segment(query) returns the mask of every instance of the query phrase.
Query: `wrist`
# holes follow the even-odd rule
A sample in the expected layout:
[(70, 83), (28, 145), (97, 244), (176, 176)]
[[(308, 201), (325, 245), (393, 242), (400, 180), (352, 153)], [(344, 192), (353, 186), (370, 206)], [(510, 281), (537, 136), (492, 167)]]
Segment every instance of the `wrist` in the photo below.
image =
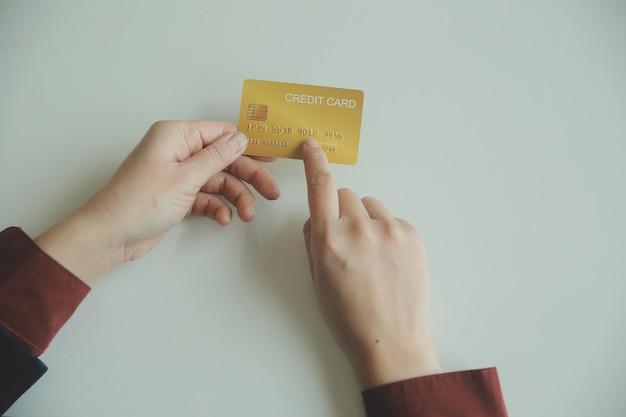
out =
[(360, 385), (363, 390), (403, 380), (441, 373), (442, 371), (433, 345), (429, 337), (419, 339), (419, 341), (410, 341), (400, 344), (387, 344), (385, 340), (377, 340), (367, 349), (365, 354), (352, 360), (353, 367)]
[(114, 223), (107, 218), (107, 214), (93, 210), (93, 204), (91, 200), (82, 207), (46, 231), (34, 240), (37, 245), (60, 264), (86, 283), (91, 286), (103, 275), (114, 267), (123, 262), (123, 245)]

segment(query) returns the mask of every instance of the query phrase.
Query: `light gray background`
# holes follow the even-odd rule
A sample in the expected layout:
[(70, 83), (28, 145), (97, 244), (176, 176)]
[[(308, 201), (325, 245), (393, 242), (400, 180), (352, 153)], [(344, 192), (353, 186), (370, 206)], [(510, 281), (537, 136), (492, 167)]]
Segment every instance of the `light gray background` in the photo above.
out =
[[(0, 226), (20, 225), (33, 237), (71, 211), (102, 185), (154, 120), (206, 118), (237, 122), (243, 79), (254, 78), (360, 89), (366, 91), (359, 165), (333, 167), (339, 184), (382, 199), (396, 215), (410, 220), (424, 235), (428, 246), (432, 286), (432, 332), (445, 371), (497, 365), (511, 416), (623, 416), (626, 412), (625, 249), (626, 222), (626, 2), (557, 0), (409, 1), (290, 1), (262, 0), (213, 2), (56, 2), (0, 1)], [(301, 161), (280, 160), (270, 166), (283, 192), (279, 202), (258, 201), (256, 222), (221, 228), (204, 219), (189, 219), (174, 229), (160, 246), (140, 260), (117, 268), (101, 280), (42, 357), (51, 369), (8, 413), (15, 416), (363, 416), (359, 390), (348, 366), (320, 319), (312, 292), (300, 229), (308, 214)]]

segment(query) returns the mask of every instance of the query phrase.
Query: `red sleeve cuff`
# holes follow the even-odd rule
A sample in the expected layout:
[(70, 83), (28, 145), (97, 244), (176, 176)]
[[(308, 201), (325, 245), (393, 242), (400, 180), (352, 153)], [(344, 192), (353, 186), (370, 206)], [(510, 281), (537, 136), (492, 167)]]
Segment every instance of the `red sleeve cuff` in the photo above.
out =
[(35, 356), (41, 355), (59, 330), (71, 316), (80, 303), (90, 291), (90, 287), (42, 251), (20, 228), (12, 227), (0, 232), (0, 325), (7, 330)]
[(411, 379), (369, 389), (362, 393), (368, 417), (464, 417), (468, 416), (477, 417), (506, 417), (507, 415), (496, 368), (439, 374)]

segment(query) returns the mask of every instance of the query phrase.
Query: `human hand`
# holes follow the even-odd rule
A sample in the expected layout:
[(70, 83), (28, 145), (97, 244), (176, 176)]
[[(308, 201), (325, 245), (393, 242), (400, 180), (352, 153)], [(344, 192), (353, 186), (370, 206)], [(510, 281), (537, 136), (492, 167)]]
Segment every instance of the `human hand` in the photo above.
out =
[(360, 198), (350, 189), (337, 189), (326, 156), (315, 140), (309, 139), (302, 148), (307, 181), (310, 216), (304, 227), (304, 235), (314, 285), (323, 314), (331, 330), (350, 360), (360, 384), (363, 389), (414, 377), (441, 372), (428, 330), (428, 306), (429, 290), (425, 247), (420, 235), (408, 222), (394, 217), (380, 201), (370, 197)]
[(264, 198), (276, 199), (280, 194), (268, 170), (252, 158), (241, 155), (247, 143), (245, 136), (237, 134), (235, 126), (223, 122), (189, 121), (185, 122), (157, 122), (148, 131), (143, 139), (120, 167), (111, 180), (89, 205), (95, 212), (102, 207), (114, 220), (114, 224), (123, 229), (118, 233), (124, 240), (124, 260), (131, 260), (140, 256), (157, 244), (168, 230), (189, 214), (203, 215), (225, 225), (231, 221), (232, 211), (219, 196), (221, 195), (237, 208), (238, 216), (244, 221), (251, 221), (254, 217), (255, 198), (244, 182), (250, 183)]
[[(242, 155), (247, 143), (245, 136), (236, 133), (236, 127), (226, 122), (193, 121), (168, 121), (155, 123), (105, 186), (74, 214), (35, 240), (42, 248), (74, 273), (89, 283), (114, 265), (140, 257), (156, 245), (164, 236), (167, 231), (189, 214), (203, 215), (225, 225), (231, 221), (232, 211), (220, 196), (236, 207), (238, 216), (244, 221), (251, 221), (254, 217), (255, 198), (245, 183), (251, 184), (265, 199), (276, 199), (280, 194), (270, 172), (255, 159)], [(82, 247), (93, 246), (95, 240), (102, 242), (98, 249), (104, 258), (93, 264), (94, 253), (81, 260), (66, 237), (79, 231), (84, 241)]]

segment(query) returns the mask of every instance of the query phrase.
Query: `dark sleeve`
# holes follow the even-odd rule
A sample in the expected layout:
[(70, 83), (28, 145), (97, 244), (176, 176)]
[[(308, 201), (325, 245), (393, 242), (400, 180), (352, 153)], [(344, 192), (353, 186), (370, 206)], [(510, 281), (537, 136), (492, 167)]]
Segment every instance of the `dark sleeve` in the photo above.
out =
[(13, 338), (4, 328), (0, 327), (0, 416), (26, 391), (46, 372), (47, 368), (44, 363), (28, 351)]
[(0, 231), (0, 413), (4, 413), (48, 368), (36, 357), (42, 354), (56, 334), (69, 318), (90, 290), (89, 286), (71, 273), (40, 249), (21, 229), (13, 227)]
[(368, 417), (506, 417), (507, 413), (502, 394), (496, 367), (477, 370), (448, 373), (415, 378), (369, 389), (362, 393)]

